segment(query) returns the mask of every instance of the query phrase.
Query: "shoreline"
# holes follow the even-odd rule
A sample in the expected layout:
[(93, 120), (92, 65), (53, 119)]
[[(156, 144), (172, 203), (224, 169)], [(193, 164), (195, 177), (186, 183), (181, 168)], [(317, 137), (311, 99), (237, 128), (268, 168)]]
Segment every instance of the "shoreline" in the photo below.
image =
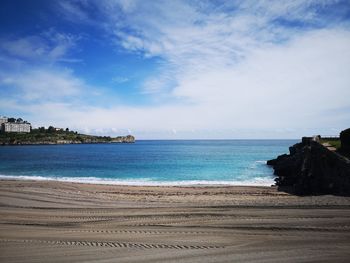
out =
[(274, 178), (256, 178), (252, 181), (210, 181), (202, 180), (180, 181), (176, 181), (162, 182), (145, 180), (139, 179), (132, 180), (126, 179), (125, 180), (105, 178), (89, 177), (54, 177), (32, 176), (20, 176), (4, 175), (0, 175), (0, 181), (6, 180), (21, 181), (49, 181), (60, 182), (79, 183), (83, 184), (104, 185), (129, 186), (166, 186), (164, 187), (170, 186), (177, 187), (175, 186), (184, 187), (199, 187), (203, 186), (210, 187), (241, 186), (246, 187), (274, 187)]

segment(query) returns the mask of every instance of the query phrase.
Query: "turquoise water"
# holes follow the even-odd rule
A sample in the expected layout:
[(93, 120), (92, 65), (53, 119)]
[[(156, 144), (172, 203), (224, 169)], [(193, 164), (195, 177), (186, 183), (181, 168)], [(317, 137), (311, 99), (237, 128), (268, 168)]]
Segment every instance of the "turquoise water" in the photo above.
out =
[(255, 185), (270, 185), (274, 183), (273, 170), (266, 165), (266, 160), (274, 158), (280, 154), (288, 152), (288, 147), (294, 144), (297, 140), (191, 140), (187, 141), (138, 141), (133, 144), (94, 144), (72, 145), (22, 146), (6, 146), (0, 147), (0, 178), (14, 178), (48, 180), (56, 180), (80, 182), (143, 185), (173, 185), (206, 184)]

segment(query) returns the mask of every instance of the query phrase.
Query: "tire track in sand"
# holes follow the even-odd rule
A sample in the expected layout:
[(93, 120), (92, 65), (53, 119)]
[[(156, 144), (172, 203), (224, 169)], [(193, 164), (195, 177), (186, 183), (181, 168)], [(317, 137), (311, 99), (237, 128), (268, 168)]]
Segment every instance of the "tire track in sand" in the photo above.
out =
[(50, 240), (28, 239), (0, 239), (0, 242), (6, 242), (29, 243), (35, 243), (53, 245), (81, 246), (96, 247), (101, 247), (124, 248), (148, 249), (177, 249), (181, 250), (188, 249), (215, 249), (224, 248), (224, 246), (202, 245), (185, 245), (181, 244), (177, 245), (171, 244), (165, 244), (143, 243), (131, 243), (127, 242), (105, 241), (93, 241), (71, 240)]

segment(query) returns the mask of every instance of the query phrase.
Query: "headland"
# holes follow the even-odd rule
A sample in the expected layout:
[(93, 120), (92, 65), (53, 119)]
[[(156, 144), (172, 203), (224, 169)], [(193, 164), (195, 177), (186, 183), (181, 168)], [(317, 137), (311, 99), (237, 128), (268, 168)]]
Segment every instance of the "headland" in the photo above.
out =
[(28, 133), (18, 132), (0, 132), (0, 146), (11, 145), (45, 145), (68, 144), (82, 144), (105, 143), (135, 143), (135, 137), (131, 135), (123, 136), (112, 137), (108, 136), (98, 136), (82, 134), (77, 132), (68, 130), (51, 128), (50, 127), (47, 129), (43, 128), (33, 129)]

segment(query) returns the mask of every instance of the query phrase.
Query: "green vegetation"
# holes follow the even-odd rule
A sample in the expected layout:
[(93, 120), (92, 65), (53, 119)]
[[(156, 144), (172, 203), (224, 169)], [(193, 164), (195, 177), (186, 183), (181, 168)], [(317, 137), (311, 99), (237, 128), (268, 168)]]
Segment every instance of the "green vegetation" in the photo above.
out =
[(341, 132), (339, 138), (321, 138), (320, 141), (321, 144), (325, 144), (326, 143), (332, 147), (336, 148), (336, 151), (340, 154), (349, 158), (350, 158), (350, 128), (342, 131)]
[(340, 149), (341, 145), (340, 139), (330, 139), (324, 138), (326, 139), (321, 138), (320, 143), (322, 144), (327, 143), (332, 147), (336, 148), (337, 152)]
[(130, 135), (126, 136), (121, 136), (113, 138), (108, 136), (96, 136), (81, 134), (73, 131), (69, 131), (69, 129), (63, 129), (57, 130), (51, 126), (47, 129), (41, 127), (37, 129), (32, 129), (30, 133), (8, 133), (0, 132), (0, 145), (19, 145), (42, 144), (69, 144), (92, 143), (124, 143), (134, 142), (134, 137)]

